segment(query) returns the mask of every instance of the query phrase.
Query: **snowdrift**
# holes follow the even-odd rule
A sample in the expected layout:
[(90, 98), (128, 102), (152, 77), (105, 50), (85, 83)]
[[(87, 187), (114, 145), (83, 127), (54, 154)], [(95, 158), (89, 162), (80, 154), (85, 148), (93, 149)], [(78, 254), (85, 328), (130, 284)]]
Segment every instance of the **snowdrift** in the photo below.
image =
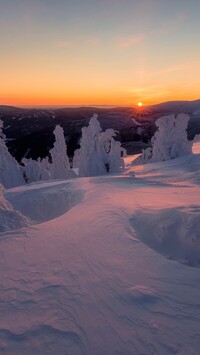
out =
[(0, 303), (0, 354), (40, 355), (119, 354), (198, 354), (200, 343), (199, 331), (200, 317), (199, 281), (200, 249), (199, 231), (200, 209), (199, 199), (200, 193), (198, 176), (200, 163), (200, 154), (194, 156), (190, 155), (167, 162), (148, 164), (144, 166), (131, 166), (130, 161), (124, 173), (65, 181), (61, 180), (39, 183), (7, 190), (6, 199), (25, 215), (34, 219), (35, 225), (24, 229), (0, 234), (0, 276), (1, 284)]
[(12, 205), (15, 209), (19, 211), (24, 215), (32, 219), (35, 223), (39, 223), (54, 219), (64, 214), (83, 199), (84, 193), (82, 190), (77, 189), (74, 185), (73, 181), (66, 181), (58, 180), (56, 181), (46, 182), (40, 183), (30, 184), (21, 188), (13, 189), (8, 190), (5, 195), (7, 199)]
[(0, 183), (0, 233), (12, 230), (16, 230), (25, 227), (29, 226), (32, 223), (30, 219), (25, 217), (25, 216), (18, 211), (14, 210), (12, 206), (4, 197), (4, 193), (5, 191), (2, 185)]
[(136, 230), (139, 237), (145, 243), (153, 249), (169, 258), (173, 259), (191, 266), (200, 266), (200, 205), (193, 205), (186, 208), (183, 206), (178, 209), (174, 208), (155, 211), (145, 211), (139, 212), (131, 219), (131, 223)]

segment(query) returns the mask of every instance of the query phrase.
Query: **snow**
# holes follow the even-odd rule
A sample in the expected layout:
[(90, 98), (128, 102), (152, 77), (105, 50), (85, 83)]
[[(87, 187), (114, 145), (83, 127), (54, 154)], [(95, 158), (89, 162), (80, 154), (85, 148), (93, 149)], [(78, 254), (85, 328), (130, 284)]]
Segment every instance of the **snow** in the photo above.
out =
[(23, 185), (25, 182), (23, 178), (22, 171), (17, 161), (13, 158), (9, 152), (7, 147), (4, 141), (4, 136), (2, 132), (3, 123), (0, 119), (0, 184), (3, 184), (4, 187), (8, 188), (20, 185)]
[(143, 163), (154, 162), (165, 161), (179, 157), (185, 155), (192, 153), (192, 142), (188, 141), (187, 134), (187, 128), (189, 120), (189, 115), (181, 113), (177, 115), (172, 114), (167, 116), (160, 117), (155, 123), (158, 128), (151, 140), (152, 147), (150, 147), (143, 151), (140, 158), (135, 162), (145, 164)]
[(130, 120), (137, 125), (141, 126), (139, 125), (142, 125), (133, 118)]
[(57, 125), (54, 130), (55, 140), (53, 148), (49, 151), (52, 160), (52, 164), (49, 164), (51, 177), (54, 179), (60, 179), (65, 178), (74, 177), (74, 173), (70, 169), (69, 159), (66, 151), (67, 149), (64, 136), (64, 131), (62, 127), (58, 125)]
[(64, 354), (106, 354), (170, 354), (195, 355), (199, 354), (200, 344), (199, 326), (200, 318), (200, 273), (200, 239), (199, 230), (200, 224), (199, 186), (200, 154), (194, 154), (167, 161), (135, 166), (130, 165), (130, 157), (125, 158), (127, 168), (119, 174), (108, 174), (101, 176), (43, 182), (8, 189), (4, 196), (14, 207), (33, 220), (35, 224), (26, 228), (2, 232), (0, 236), (0, 276), (1, 282), (0, 303), (0, 354)]
[(31, 220), (23, 215), (19, 212), (13, 209), (12, 205), (4, 198), (4, 195), (5, 191), (2, 185), (0, 183), (0, 233), (3, 232), (20, 229), (29, 225), (31, 225)]
[(76, 150), (74, 154), (73, 164), (73, 168), (79, 168), (79, 177), (85, 177), (103, 175), (107, 172), (112, 173), (118, 172), (124, 168), (124, 162), (121, 156), (126, 154), (125, 149), (121, 147), (121, 143), (119, 141), (115, 141), (116, 132), (112, 129), (108, 129), (103, 133), (100, 124), (98, 120), (98, 115), (94, 114), (91, 118), (88, 127), (82, 127), (82, 135), (80, 143), (80, 149)]

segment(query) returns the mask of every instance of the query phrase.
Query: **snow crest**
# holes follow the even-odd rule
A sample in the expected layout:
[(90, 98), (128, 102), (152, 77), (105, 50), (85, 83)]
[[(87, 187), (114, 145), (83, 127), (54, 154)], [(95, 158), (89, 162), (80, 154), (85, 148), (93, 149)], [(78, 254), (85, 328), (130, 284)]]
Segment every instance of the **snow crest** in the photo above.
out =
[(131, 219), (131, 223), (136, 229), (139, 238), (150, 247), (168, 258), (173, 259), (185, 264), (192, 266), (200, 266), (200, 205), (192, 205), (187, 207), (173, 208), (155, 211), (145, 211), (139, 212)]
[(13, 208), (9, 202), (5, 199), (3, 195), (5, 191), (2, 185), (0, 183), (0, 232), (8, 232), (6, 231), (21, 229), (21, 228), (29, 226), (31, 224), (31, 220), (23, 215), (18, 211), (13, 209)]

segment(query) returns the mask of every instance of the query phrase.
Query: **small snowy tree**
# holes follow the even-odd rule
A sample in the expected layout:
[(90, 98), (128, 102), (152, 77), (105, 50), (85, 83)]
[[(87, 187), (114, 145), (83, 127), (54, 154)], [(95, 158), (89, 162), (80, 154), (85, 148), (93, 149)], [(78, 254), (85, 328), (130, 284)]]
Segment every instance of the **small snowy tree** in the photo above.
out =
[(125, 149), (121, 147), (121, 143), (119, 141), (115, 141), (114, 137), (116, 136), (116, 132), (112, 129), (107, 129), (106, 131), (101, 134), (99, 138), (101, 143), (102, 153), (104, 161), (105, 164), (108, 172), (111, 173), (119, 172), (120, 170), (124, 168), (124, 161), (122, 157), (125, 153)]
[(111, 144), (111, 149), (109, 155), (109, 172), (112, 173), (118, 172), (124, 169), (124, 161), (122, 157), (122, 156), (125, 152), (124, 148), (121, 147), (121, 143), (118, 141), (114, 141), (116, 140), (112, 139)]
[(38, 163), (40, 164), (42, 168), (47, 169), (45, 170), (50, 171), (50, 167), (51, 165), (49, 161), (49, 158), (48, 157), (44, 158), (41, 159), (40, 156), (37, 160)]
[(80, 149), (76, 149), (74, 152), (73, 161), (73, 168), (75, 169), (79, 168), (80, 156)]
[(35, 160), (23, 158), (22, 161), (22, 162), (24, 165), (23, 171), (24, 173), (24, 177), (26, 181), (27, 182), (29, 183), (42, 180), (49, 180), (50, 178), (50, 172), (42, 166), (41, 162)]
[(193, 142), (200, 142), (200, 133), (198, 134), (196, 134), (194, 138)]
[(23, 176), (21, 168), (17, 161), (16, 161), (14, 157), (12, 157), (7, 148), (4, 141), (4, 136), (2, 132), (3, 123), (0, 119), (0, 183), (4, 185), (4, 187), (9, 188), (25, 184), (25, 179), (24, 181)]
[(165, 161), (179, 157), (183, 155), (190, 154), (192, 153), (192, 142), (188, 141), (187, 136), (187, 131), (186, 131), (189, 119), (188, 115), (182, 113), (177, 115), (177, 116), (173, 114), (168, 116), (161, 117), (156, 121), (156, 125), (158, 129), (154, 135), (151, 140), (152, 147), (147, 149), (143, 151), (140, 157), (134, 161), (135, 164), (141, 163)]
[(66, 151), (67, 149), (65, 141), (63, 128), (61, 126), (57, 125), (54, 130), (55, 140), (54, 147), (50, 150), (50, 154), (52, 159), (52, 165), (51, 163), (50, 168), (51, 178), (54, 179), (63, 179), (73, 177), (75, 176), (74, 172), (70, 169), (69, 159)]

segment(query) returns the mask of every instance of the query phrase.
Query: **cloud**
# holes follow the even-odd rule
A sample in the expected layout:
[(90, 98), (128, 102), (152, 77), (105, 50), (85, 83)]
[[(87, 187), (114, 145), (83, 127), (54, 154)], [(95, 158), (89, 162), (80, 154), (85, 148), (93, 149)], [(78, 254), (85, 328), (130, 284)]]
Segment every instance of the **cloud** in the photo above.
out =
[(118, 47), (122, 48), (128, 48), (140, 43), (145, 39), (145, 35), (143, 34), (138, 34), (140, 35), (125, 36), (121, 36), (116, 39), (116, 40)]

